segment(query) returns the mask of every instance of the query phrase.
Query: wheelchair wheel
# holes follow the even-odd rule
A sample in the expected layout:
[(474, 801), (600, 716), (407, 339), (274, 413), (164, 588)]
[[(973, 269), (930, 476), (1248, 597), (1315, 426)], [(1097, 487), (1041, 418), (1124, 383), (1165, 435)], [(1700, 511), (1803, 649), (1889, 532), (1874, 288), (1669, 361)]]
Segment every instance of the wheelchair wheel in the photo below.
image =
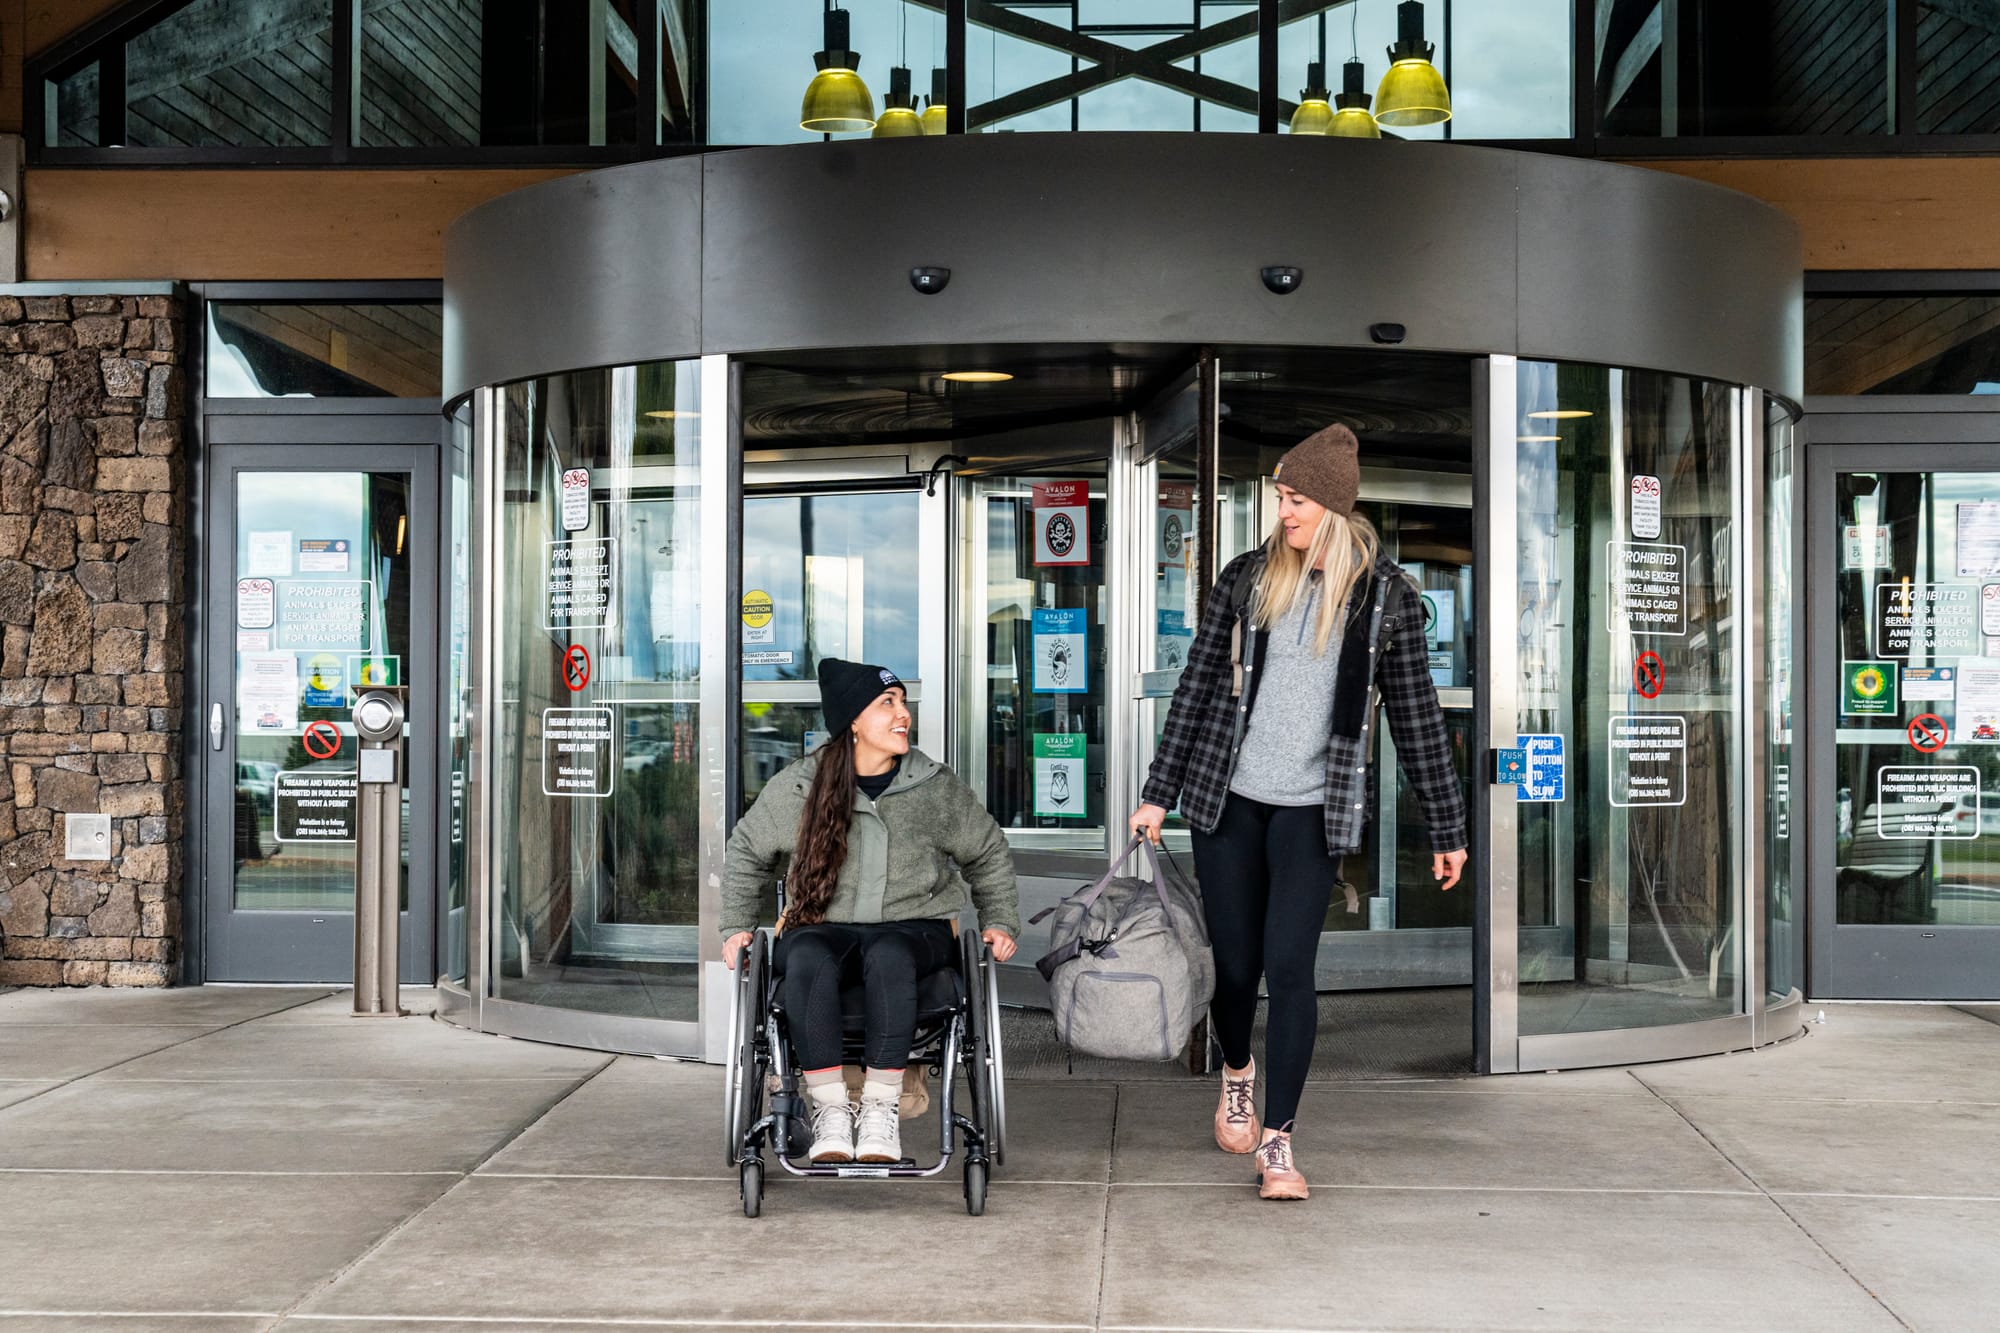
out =
[(1006, 1159), (1005, 1065), (1000, 1026), (1000, 1009), (997, 967), (989, 948), (982, 947), (978, 954), (978, 984), (976, 991), (979, 1014), (977, 1025), (978, 1043), (975, 1053), (977, 1062), (975, 1073), (981, 1084), (978, 1097), (991, 1156), (995, 1164), (1004, 1166)]
[(740, 1192), (744, 1214), (748, 1218), (757, 1218), (760, 1214), (763, 1194), (764, 1164), (760, 1158), (750, 1157), (742, 1161), (739, 1168)]
[(732, 990), (724, 1094), (725, 1163), (736, 1166), (743, 1150), (743, 1136), (758, 1117), (763, 1098), (763, 1072), (756, 1057), (757, 1026), (762, 1016), (768, 973), (767, 938), (759, 931), (740, 956)]
[(964, 1195), (968, 1214), (975, 1217), (982, 1216), (986, 1201), (988, 1170), (985, 1162), (968, 1160), (964, 1169)]

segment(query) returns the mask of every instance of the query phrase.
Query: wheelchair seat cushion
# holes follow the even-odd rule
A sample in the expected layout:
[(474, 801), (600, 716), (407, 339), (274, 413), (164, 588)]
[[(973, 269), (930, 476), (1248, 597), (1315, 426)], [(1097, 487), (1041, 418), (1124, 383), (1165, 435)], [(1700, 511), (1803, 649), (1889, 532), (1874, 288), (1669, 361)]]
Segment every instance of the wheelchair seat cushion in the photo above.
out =
[[(956, 968), (947, 967), (928, 974), (918, 983), (918, 1025), (928, 1025), (947, 1017), (965, 998), (963, 982)], [(860, 984), (843, 988), (841, 997), (843, 1033), (851, 1035), (861, 1035), (865, 1027), (865, 991)]]

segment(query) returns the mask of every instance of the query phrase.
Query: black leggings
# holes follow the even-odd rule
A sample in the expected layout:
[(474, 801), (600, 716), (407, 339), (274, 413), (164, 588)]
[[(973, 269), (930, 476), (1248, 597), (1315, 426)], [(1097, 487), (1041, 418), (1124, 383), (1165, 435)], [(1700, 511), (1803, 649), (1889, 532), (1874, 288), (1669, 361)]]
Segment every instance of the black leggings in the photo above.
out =
[(841, 989), (857, 980), (863, 982), (865, 998), (865, 1057), (868, 1068), (901, 1069), (908, 1059), (917, 1016), (918, 983), (923, 977), (955, 963), (956, 943), (950, 920), (923, 919), (872, 923), (825, 922), (787, 928), (778, 938), (774, 964), (782, 973), (782, 996), (787, 1030), (798, 1069), (809, 1071), (838, 1066), (843, 1063)]
[(1340, 860), (1327, 853), (1323, 808), (1272, 806), (1231, 793), (1214, 832), (1193, 834), (1193, 849), (1218, 978), (1211, 1011), (1216, 1034), (1229, 1067), (1240, 1069), (1248, 1065), (1261, 974), (1268, 990), (1269, 1008), (1264, 1066), (1265, 1125), (1278, 1129), (1294, 1119), (1313, 1051), (1318, 1017), (1314, 964)]

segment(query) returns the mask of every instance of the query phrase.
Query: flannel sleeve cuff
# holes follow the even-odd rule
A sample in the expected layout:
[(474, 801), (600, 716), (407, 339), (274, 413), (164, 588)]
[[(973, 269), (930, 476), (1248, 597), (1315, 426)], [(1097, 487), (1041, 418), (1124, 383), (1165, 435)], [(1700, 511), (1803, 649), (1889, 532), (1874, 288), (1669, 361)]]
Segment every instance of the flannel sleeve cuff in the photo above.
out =
[(1463, 824), (1439, 829), (1435, 828), (1430, 831), (1430, 840), (1433, 853), (1444, 853), (1468, 848), (1467, 828)]

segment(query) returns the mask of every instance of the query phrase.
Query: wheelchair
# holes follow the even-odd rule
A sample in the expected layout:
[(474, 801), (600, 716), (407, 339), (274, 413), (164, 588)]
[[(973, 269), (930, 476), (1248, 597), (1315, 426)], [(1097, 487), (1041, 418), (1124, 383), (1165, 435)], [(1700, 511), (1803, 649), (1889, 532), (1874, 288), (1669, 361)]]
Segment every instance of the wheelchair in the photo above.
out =
[[(724, 1098), (726, 1161), (738, 1171), (743, 1212), (752, 1219), (761, 1214), (768, 1149), (782, 1169), (793, 1176), (850, 1179), (930, 1178), (945, 1172), (952, 1162), (955, 1135), (964, 1142), (963, 1193), (968, 1214), (983, 1215), (990, 1167), (1005, 1164), (1005, 1098), (996, 965), (989, 947), (975, 934), (960, 932), (958, 965), (937, 971), (919, 981), (918, 1018), (910, 1055), (911, 1067), (926, 1065), (938, 1079), (941, 1137), (939, 1161), (924, 1167), (908, 1157), (896, 1164), (814, 1164), (809, 1158), (811, 1135), (807, 1099), (787, 1041), (778, 974), (773, 971), (770, 933), (759, 929), (739, 959), (732, 992)], [(843, 1060), (851, 1064), (863, 1061), (864, 996), (858, 983), (843, 990)], [(961, 1113), (956, 1094), (957, 1074), (964, 1074), (969, 1104)]]

